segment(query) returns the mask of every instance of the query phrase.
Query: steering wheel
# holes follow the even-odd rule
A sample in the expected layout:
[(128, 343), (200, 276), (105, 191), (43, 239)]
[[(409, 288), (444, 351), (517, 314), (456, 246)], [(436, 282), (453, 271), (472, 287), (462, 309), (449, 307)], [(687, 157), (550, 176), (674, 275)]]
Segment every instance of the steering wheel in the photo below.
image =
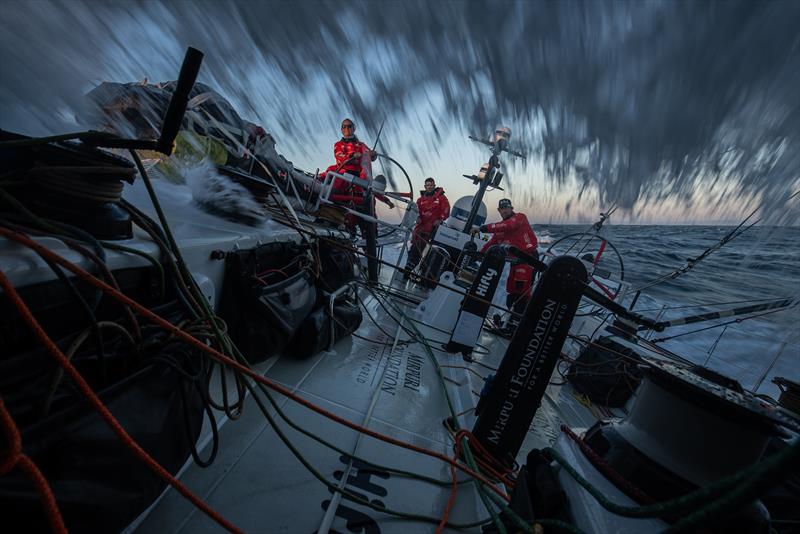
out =
[(621, 282), (624, 280), (624, 264), (621, 255), (614, 245), (604, 237), (597, 234), (586, 232), (580, 232), (565, 236), (551, 243), (544, 254), (552, 258), (556, 256), (556, 247), (558, 247), (558, 255), (564, 255), (571, 254), (588, 263), (587, 268), (590, 283), (594, 285), (612, 300), (616, 298), (622, 286)]
[[(395, 160), (386, 154), (378, 153), (378, 157), (385, 159), (391, 163), (395, 165), (401, 170), (405, 177), (407, 181), (409, 188), (408, 195), (411, 202), (415, 201), (414, 200), (414, 188), (409, 175), (403, 167)], [(388, 237), (397, 231), (397, 228), (391, 228), (386, 233), (377, 235), (378, 238)]]

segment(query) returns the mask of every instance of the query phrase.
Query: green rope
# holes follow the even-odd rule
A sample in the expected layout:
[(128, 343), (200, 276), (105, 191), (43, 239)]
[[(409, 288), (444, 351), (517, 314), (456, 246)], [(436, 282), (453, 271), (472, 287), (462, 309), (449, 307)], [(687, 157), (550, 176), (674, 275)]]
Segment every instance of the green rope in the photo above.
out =
[(111, 242), (101, 241), (101, 244), (105, 247), (110, 249), (128, 253), (139, 256), (151, 263), (158, 273), (159, 277), (160, 296), (162, 300), (166, 294), (166, 278), (164, 269), (160, 261), (153, 256), (143, 251), (130, 247)]
[[(279, 437), (306, 469), (330, 490), (340, 492), (349, 499), (357, 503), (390, 515), (437, 524), (440, 522), (440, 518), (403, 512), (376, 505), (356, 494), (339, 487), (328, 480), (310, 464), (278, 426), (254, 388), (251, 379), (243, 377), (244, 386), (253, 397), (260, 410)], [(195, 300), (201, 304), (201, 316), (205, 318), (211, 326), (215, 336), (223, 348), (223, 352), (249, 368), (249, 363), (235, 346), (229, 336), (221, 331), (208, 302), (200, 292), (193, 278), (188, 276), (188, 289), (194, 294)], [(347, 453), (290, 421), (279, 407), (270, 393), (262, 383), (256, 383), (259, 390), (270, 402), (283, 419), (293, 428), (338, 452), (354, 458), (379, 468), (397, 471), (408, 476), (440, 485), (441, 481), (406, 471), (396, 470), (375, 464)], [(173, 251), (177, 263), (181, 271), (188, 272), (170, 231), (167, 222), (145, 170), (137, 154), (133, 151), (134, 158), (145, 183), (168, 240), (175, 247)], [(448, 523), (449, 528), (460, 529), (472, 528), (485, 524), (485, 520), (467, 524)]]
[(682, 519), (667, 529), (666, 533), (693, 532), (710, 521), (727, 513), (733, 512), (739, 507), (755, 499), (769, 489), (800, 469), (800, 439), (796, 439), (794, 443), (756, 465), (752, 472), (752, 476), (745, 480), (718, 499), (703, 506)]
[[(456, 430), (459, 430), (457, 414), (454, 408), (448, 391), (438, 362), (426, 339), (412, 321), (408, 321), (416, 336), (420, 343), (424, 348), (435, 370), (441, 386)], [(490, 515), (495, 526), (501, 534), (505, 534), (506, 530), (502, 521), (492, 506), (486, 491), (481, 483), (476, 486), (479, 496)], [(472, 470), (479, 472), (478, 468), (471, 451), (468, 443), (465, 438), (461, 445), (464, 452), (465, 461)], [(400, 314), (401, 320), (406, 319), (405, 312), (390, 301), (386, 300), (384, 302), (393, 308), (396, 312)], [(518, 515), (504, 503), (501, 510), (511, 516)], [(532, 528), (527, 524), (525, 530), (532, 533)], [(379, 297), (373, 292), (373, 295), (378, 301)], [(366, 286), (368, 290), (372, 291), (372, 287)]]
[(796, 465), (800, 463), (800, 440), (785, 449), (754, 465), (683, 496), (651, 505), (633, 507), (620, 505), (611, 501), (587, 480), (556, 451), (549, 447), (543, 451), (562, 466), (562, 468), (606, 509), (617, 515), (634, 518), (660, 518), (677, 515), (681, 515), (694, 511), (692, 515), (682, 520), (680, 524), (705, 510), (715, 511), (718, 507), (734, 499), (736, 503), (747, 502), (737, 497), (746, 490), (749, 496), (751, 488), (762, 489), (786, 477)]

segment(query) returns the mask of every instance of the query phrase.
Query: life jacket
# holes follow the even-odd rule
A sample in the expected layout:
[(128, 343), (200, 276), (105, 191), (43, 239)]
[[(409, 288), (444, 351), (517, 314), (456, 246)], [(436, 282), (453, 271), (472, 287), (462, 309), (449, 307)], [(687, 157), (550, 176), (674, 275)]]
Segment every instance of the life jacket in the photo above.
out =
[(416, 202), (419, 213), (419, 220), (414, 229), (414, 234), (432, 232), (435, 221), (439, 220), (444, 221), (450, 215), (450, 204), (441, 187), (436, 187), (433, 192), (421, 191), (421, 195)]
[[(334, 144), (334, 154), (336, 163), (330, 166), (321, 174), (320, 179), (324, 180), (328, 172), (347, 173), (367, 179), (372, 177), (370, 149), (366, 143), (361, 142), (356, 136), (349, 138), (342, 138)], [(360, 186), (351, 184), (337, 177), (334, 182), (330, 199), (336, 202), (345, 203), (359, 203), (364, 191)], [(350, 160), (352, 154), (359, 152), (363, 155), (359, 160)]]

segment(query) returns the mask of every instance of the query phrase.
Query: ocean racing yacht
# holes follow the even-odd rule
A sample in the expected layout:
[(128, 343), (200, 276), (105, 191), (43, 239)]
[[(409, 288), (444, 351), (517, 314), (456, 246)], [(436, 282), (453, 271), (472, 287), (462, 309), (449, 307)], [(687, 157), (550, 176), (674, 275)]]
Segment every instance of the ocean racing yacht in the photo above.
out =
[[(601, 235), (608, 212), (589, 230), (552, 243), (540, 259), (503, 245), (480, 253), (468, 230), (486, 220), (483, 193), (502, 184), (500, 157), (522, 155), (510, 146), (511, 130), (500, 126), (489, 139), (474, 139), (489, 148), (492, 157), (473, 179), (477, 194), (458, 200), (447, 223), (439, 227), (411, 281), (404, 281), (399, 269), (416, 215), (412, 192), (389, 191), (386, 180), (331, 172), (322, 177), (293, 168), (265, 130), (244, 120), (211, 88), (195, 82), (203, 54), (190, 48), (177, 82), (162, 84), (103, 84), (91, 93), (104, 129), (40, 139), (0, 131), (0, 321), (3, 349), (0, 358), (0, 504), (9, 532), (354, 532), (790, 532), (799, 525), (800, 449), (796, 393), (778, 402), (749, 393), (735, 381), (661, 348), (642, 334), (709, 317), (668, 322), (637, 313), (614, 245)], [(498, 288), (510, 261), (529, 263), (537, 272), (535, 290), (523, 314), (507, 309)], [(364, 189), (362, 209), (338, 205), (329, 200), (336, 178)], [(398, 225), (379, 220), (371, 208), (376, 193), (404, 204), (406, 215)], [(347, 214), (375, 222), (377, 232), (353, 237), (340, 223)]]

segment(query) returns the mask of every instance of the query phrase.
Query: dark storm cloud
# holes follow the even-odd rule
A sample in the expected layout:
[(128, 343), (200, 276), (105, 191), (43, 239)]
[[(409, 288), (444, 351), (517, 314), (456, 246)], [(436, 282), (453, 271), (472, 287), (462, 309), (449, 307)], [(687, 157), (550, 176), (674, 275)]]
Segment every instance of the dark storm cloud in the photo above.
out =
[[(6, 31), (0, 38), (4, 60), (0, 93), (3, 105), (36, 102), (54, 87), (62, 87), (62, 105), (75, 105), (74, 87), (93, 75), (92, 57), (109, 45), (117, 49), (116, 59), (137, 65), (153, 60), (175, 67), (174, 52), (188, 43), (210, 51), (204, 72), (227, 93), (259, 113), (252, 88), (243, 83), (255, 66), (270, 65), (287, 91), (301, 95), (323, 86), (330, 95), (319, 106), (328, 110), (332, 101), (342, 102), (363, 127), (375, 132), (383, 117), (401, 118), (418, 112), (409, 108), (423, 94), (436, 94), (442, 104), (424, 121), (433, 144), (452, 127), (462, 132), (488, 131), (499, 118), (514, 127), (516, 143), (542, 158), (549, 175), (559, 183), (575, 177), (585, 190), (597, 189), (604, 201), (630, 206), (639, 198), (655, 202), (667, 196), (685, 197), (716, 180), (728, 186), (728, 195), (759, 195), (778, 203), (800, 180), (800, 1), (611, 2), (566, 0), (557, 2), (237, 2), (114, 3), (4, 4)], [(320, 110), (294, 108), (283, 113), (301, 133), (319, 125)], [(34, 52), (45, 41), (70, 60), (47, 63)], [(49, 67), (50, 86), (21, 90)], [(153, 34), (153, 25), (172, 43), (166, 51)], [(135, 27), (121, 30), (121, 22)]]

